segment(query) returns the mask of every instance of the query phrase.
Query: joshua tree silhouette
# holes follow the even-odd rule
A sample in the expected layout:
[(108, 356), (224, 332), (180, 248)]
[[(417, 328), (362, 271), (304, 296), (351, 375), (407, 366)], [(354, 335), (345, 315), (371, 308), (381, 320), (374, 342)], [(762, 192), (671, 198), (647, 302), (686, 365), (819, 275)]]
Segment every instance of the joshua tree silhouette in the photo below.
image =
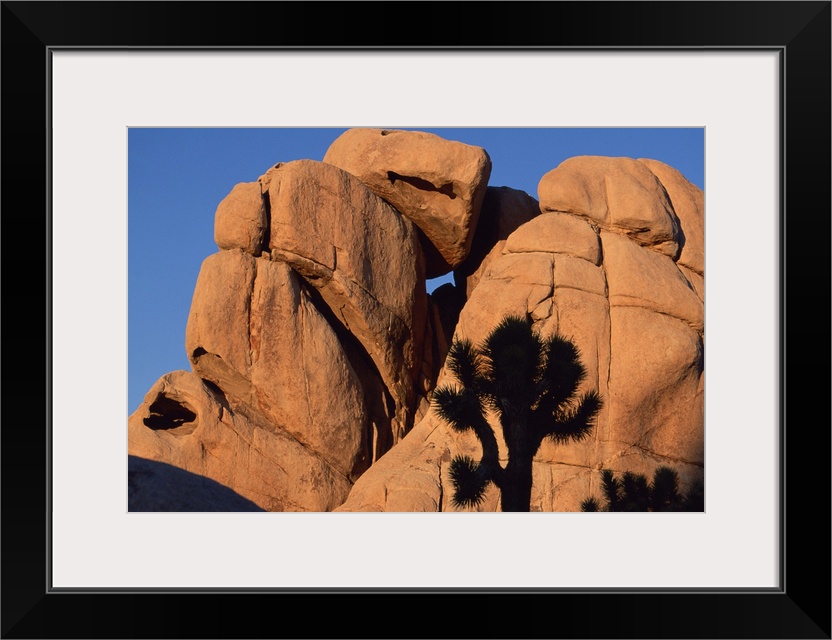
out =
[[(603, 510), (613, 512), (654, 511), (704, 511), (704, 487), (702, 483), (694, 483), (686, 494), (680, 493), (677, 471), (662, 465), (655, 470), (652, 483), (648, 484), (646, 476), (629, 472), (625, 472), (620, 479), (614, 477), (613, 471), (603, 470), (602, 474), (603, 490), (607, 505)], [(600, 504), (593, 496), (584, 500), (581, 505), (581, 510), (587, 512), (601, 511)]]
[[(439, 416), (457, 431), (473, 430), (482, 444), (482, 457), (479, 462), (467, 456), (457, 456), (451, 461), (450, 472), (454, 487), (453, 502), (459, 506), (473, 506), (482, 502), (489, 481), (500, 489), (502, 511), (529, 511), (532, 485), (532, 461), (545, 437), (559, 443), (582, 440), (590, 433), (602, 404), (599, 394), (592, 390), (576, 398), (577, 388), (586, 375), (577, 347), (559, 334), (543, 339), (534, 331), (528, 318), (508, 316), (497, 325), (478, 349), (468, 340), (455, 340), (448, 354), (446, 363), (460, 385), (444, 385), (433, 392), (433, 399)], [(486, 418), (489, 409), (498, 418), (508, 453), (508, 460), (504, 469), (500, 464), (496, 437)]]

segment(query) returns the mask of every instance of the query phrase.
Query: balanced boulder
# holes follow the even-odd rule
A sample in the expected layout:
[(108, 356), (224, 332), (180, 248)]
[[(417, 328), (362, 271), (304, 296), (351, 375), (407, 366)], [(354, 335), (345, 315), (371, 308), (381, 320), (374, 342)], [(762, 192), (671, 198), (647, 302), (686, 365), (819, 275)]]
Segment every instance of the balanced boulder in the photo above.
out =
[(441, 138), (427, 132), (362, 128), (348, 130), (332, 143), (324, 158), (324, 162), (337, 166), (356, 176), (375, 193), (386, 200), (418, 227), (426, 236), (427, 277), (432, 278), (448, 272), (463, 262), (469, 252), (491, 170), (491, 159), (483, 148)]

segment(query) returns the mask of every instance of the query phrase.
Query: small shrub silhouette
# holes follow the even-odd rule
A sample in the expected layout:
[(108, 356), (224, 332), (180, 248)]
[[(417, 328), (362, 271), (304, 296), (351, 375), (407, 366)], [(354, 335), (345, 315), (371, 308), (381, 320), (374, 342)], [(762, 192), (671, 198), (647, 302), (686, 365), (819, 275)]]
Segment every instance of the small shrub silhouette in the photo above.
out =
[[(586, 376), (577, 347), (570, 341), (558, 335), (543, 339), (534, 331), (528, 318), (509, 316), (501, 321), (478, 349), (468, 340), (455, 340), (448, 353), (446, 364), (461, 386), (445, 385), (435, 391), (432, 397), (439, 416), (458, 432), (472, 430), (482, 444), (482, 458), (478, 461), (468, 456), (457, 456), (451, 461), (450, 474), (454, 489), (453, 502), (458, 506), (475, 506), (481, 503), (490, 482), (500, 489), (502, 511), (529, 511), (532, 485), (532, 461), (544, 438), (560, 443), (583, 440), (590, 433), (603, 402), (595, 390), (576, 397), (577, 388)], [(486, 418), (489, 409), (494, 412), (499, 421), (508, 452), (508, 460), (504, 469), (500, 464), (496, 437)]]
[(585, 512), (607, 511), (612, 512), (635, 512), (642, 511), (665, 512), (685, 512), (704, 511), (704, 485), (700, 482), (694, 483), (685, 495), (680, 493), (678, 475), (676, 471), (666, 466), (661, 466), (655, 470), (652, 483), (648, 483), (645, 475), (626, 472), (620, 478), (616, 478), (611, 470), (603, 470), (602, 475), (603, 491), (606, 504), (604, 509), (595, 497), (586, 498), (581, 505), (581, 510)]

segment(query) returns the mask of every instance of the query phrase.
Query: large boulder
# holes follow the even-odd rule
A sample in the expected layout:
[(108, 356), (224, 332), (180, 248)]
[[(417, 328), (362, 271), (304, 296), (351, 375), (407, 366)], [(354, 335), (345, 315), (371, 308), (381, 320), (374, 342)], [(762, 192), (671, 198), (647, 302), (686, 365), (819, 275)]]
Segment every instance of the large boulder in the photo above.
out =
[(355, 478), (369, 466), (368, 441), (372, 440), (362, 381), (335, 331), (322, 313), (307, 285), (288, 265), (263, 258), (255, 258), (240, 251), (222, 251), (205, 259), (197, 280), (186, 331), (186, 346), (194, 372), (215, 384), (226, 393), (242, 400), (285, 430), (348, 477)]
[[(578, 391), (597, 390), (605, 403), (589, 439), (582, 442), (557, 445), (546, 440), (535, 457), (531, 509), (542, 511), (576, 511), (584, 498), (599, 494), (601, 468), (651, 474), (662, 463), (678, 471), (684, 487), (704, 476), (703, 301), (687, 274), (691, 269), (677, 264), (685, 238), (697, 238), (696, 231), (684, 228), (691, 215), (681, 223), (661, 181), (641, 162), (618, 159), (566, 161), (567, 171), (546, 174), (540, 184), (541, 214), (518, 228), (497, 252), (493, 252), (461, 313), (454, 337), (480, 343), (502, 317), (509, 314), (529, 317), (542, 337), (558, 333), (576, 343), (588, 374)], [(449, 462), (457, 455), (481, 456), (479, 442), (471, 433), (454, 433), (431, 409), (410, 435), (359, 479), (340, 511), (457, 510), (450, 500)], [(493, 486), (478, 510), (499, 510), (499, 499)], [(446, 367), (437, 384), (457, 383)], [(506, 451), (498, 425), (492, 422), (503, 457)], [(683, 184), (676, 186), (683, 193), (697, 193)]]
[(418, 226), (426, 237), (427, 277), (432, 278), (448, 272), (463, 262), (469, 251), (491, 170), (491, 160), (484, 149), (439, 137), (425, 132), (361, 128), (348, 130), (332, 143), (324, 158), (325, 162), (341, 168), (359, 178), (375, 193), (386, 200)]
[(287, 263), (313, 286), (330, 312), (330, 324), (341, 327), (354, 338), (356, 347), (365, 352), (395, 403), (393, 426), (395, 442), (412, 427), (415, 399), (414, 386), (419, 374), (426, 326), (427, 306), (423, 258), (414, 225), (353, 176), (334, 166), (309, 160), (301, 160), (280, 165), (271, 172), (269, 191), (271, 218), (269, 245), (272, 259)]

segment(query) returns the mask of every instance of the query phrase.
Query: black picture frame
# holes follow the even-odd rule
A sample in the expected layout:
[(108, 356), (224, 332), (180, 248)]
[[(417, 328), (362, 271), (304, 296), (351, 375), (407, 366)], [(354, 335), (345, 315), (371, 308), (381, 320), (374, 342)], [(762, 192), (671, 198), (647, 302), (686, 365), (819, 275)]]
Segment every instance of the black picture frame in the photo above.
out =
[[(830, 2), (484, 2), (477, 3), (153, 2), (2, 2), (2, 135), (3, 313), (2, 458), (1, 621), (3, 638), (503, 637), (508, 638), (830, 638), (830, 347)], [(68, 47), (94, 49), (141, 47), (204, 50), (214, 48), (462, 48), (474, 50), (543, 48), (614, 49), (778, 50), (783, 84), (781, 100), (780, 355), (781, 491), (781, 585), (775, 590), (594, 591), (310, 590), (306, 592), (162, 592), (152, 591), (55, 593), (50, 587), (48, 569), (50, 510), (50, 301), (51, 237), (49, 177), (50, 155), (50, 51)], [(749, 473), (743, 460), (737, 460), (737, 474)]]

